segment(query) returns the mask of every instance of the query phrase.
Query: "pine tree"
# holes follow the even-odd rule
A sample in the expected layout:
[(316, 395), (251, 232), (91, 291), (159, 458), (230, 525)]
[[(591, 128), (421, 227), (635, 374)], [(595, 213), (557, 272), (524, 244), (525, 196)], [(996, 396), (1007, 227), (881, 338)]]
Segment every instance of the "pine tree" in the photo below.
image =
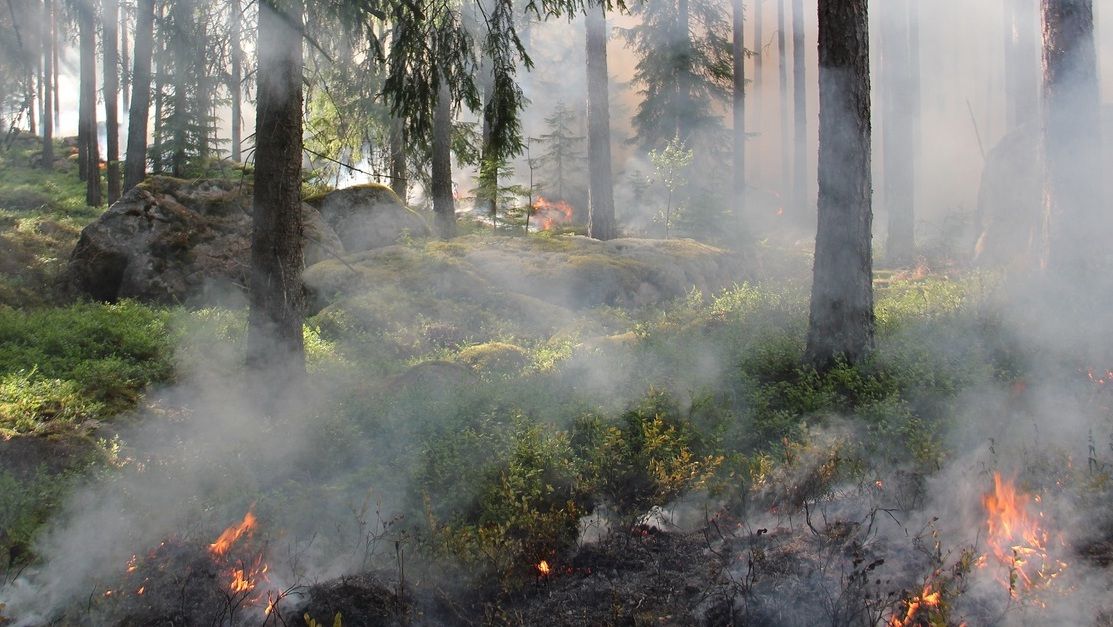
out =
[(576, 121), (576, 114), (562, 101), (558, 101), (550, 115), (544, 119), (548, 132), (541, 135), (540, 140), (545, 149), (538, 157), (537, 162), (550, 177), (551, 185), (543, 187), (547, 193), (554, 193), (557, 200), (570, 200), (580, 195), (579, 178), (582, 174), (582, 166), (584, 154), (582, 148), (585, 138), (574, 134), (573, 126)]

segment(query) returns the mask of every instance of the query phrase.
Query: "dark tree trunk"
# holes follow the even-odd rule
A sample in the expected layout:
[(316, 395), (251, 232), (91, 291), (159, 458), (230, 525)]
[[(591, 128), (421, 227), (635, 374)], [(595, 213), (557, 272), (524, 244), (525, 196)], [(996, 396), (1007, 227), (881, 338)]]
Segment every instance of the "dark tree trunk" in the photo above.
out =
[(165, 171), (164, 152), (164, 140), (166, 132), (166, 126), (164, 117), (165, 91), (166, 78), (168, 71), (166, 58), (168, 49), (162, 26), (167, 14), (162, 3), (157, 3), (155, 8), (156, 14), (156, 22), (159, 26), (159, 41), (157, 53), (157, 71), (153, 74), (154, 88), (153, 92), (154, 104), (154, 124), (152, 154), (152, 164), (153, 172), (160, 174)]
[(302, 23), (302, 0), (265, 0), (259, 4), (255, 175), (247, 356), (249, 366), (260, 371), (269, 371), (274, 382), (296, 381), (305, 375), (303, 328), (305, 293), (301, 278), (303, 264), (301, 194), (302, 136), (302, 82), (303, 64), (301, 34), (294, 26)]
[(887, 238), (885, 251), (889, 262), (895, 264), (908, 263), (914, 256), (914, 193), (915, 141), (913, 110), (913, 70), (912, 65), (910, 0), (887, 0), (879, 5), (882, 48), (882, 99), (884, 103), (882, 119), (883, 181), (883, 195), (888, 218)]
[(84, 140), (84, 169), (86, 176), (86, 205), (98, 206), (102, 203), (101, 192), (101, 179), (99, 171), (99, 152), (96, 117), (96, 76), (95, 41), (96, 19), (92, 6), (87, 3), (78, 3), (80, 63), (79, 92), (79, 127)]
[(452, 186), (451, 156), (452, 112), (451, 96), (447, 85), (440, 85), (434, 111), (432, 155), (431, 188), (437, 234), (442, 239), (450, 239), (456, 235), (456, 226), (455, 207)]
[(130, 62), (129, 39), (128, 35), (130, 22), (129, 17), (130, 9), (126, 3), (120, 12), (120, 55), (122, 106), (126, 111), (130, 106), (131, 76), (129, 72)]
[(807, 145), (806, 99), (807, 95), (805, 61), (805, 29), (803, 0), (793, 0), (793, 76), (794, 148), (792, 209), (800, 218), (810, 213), (805, 209), (809, 203), (807, 166), (808, 162)]
[(732, 49), (733, 71), (733, 149), (734, 159), (733, 184), (734, 204), (738, 217), (743, 216), (745, 209), (746, 179), (746, 129), (745, 74), (744, 63), (745, 59), (744, 36), (744, 6), (742, 0), (732, 0), (732, 18), (733, 34)]
[(53, 73), (52, 78), (53, 93), (54, 97), (53, 104), (53, 125), (56, 129), (60, 127), (60, 117), (59, 62), (59, 41), (57, 23), (57, 16), (58, 12), (56, 9), (52, 11), (51, 20), (51, 56)]
[(492, 143), (493, 131), (491, 119), (497, 98), (494, 92), (493, 80), (489, 80), (486, 89), (486, 99), (482, 127), (482, 150), (479, 177), (479, 191), (477, 195), (478, 204), (481, 210), (491, 217), (492, 227), (497, 226), (498, 164), (498, 156), (493, 154)]
[[(187, 39), (187, 33), (191, 31), (190, 7), (193, 2), (180, 0), (171, 4), (172, 18), (174, 27), (172, 35), (173, 63), (175, 78), (173, 89), (173, 127), (171, 131), (173, 135), (173, 152), (171, 156), (171, 174), (176, 177), (184, 177), (187, 159), (186, 150), (187, 139), (186, 130), (186, 119), (188, 107), (190, 87), (187, 77), (186, 67), (192, 62), (191, 47)], [(199, 86), (193, 85), (193, 90)]]
[(154, 12), (154, 0), (138, 0), (137, 6), (134, 63), (134, 91), (129, 114), (128, 133), (125, 168), (125, 188), (130, 189), (142, 181), (146, 172), (148, 120), (151, 94), (151, 77)]
[(52, 88), (52, 74), (53, 24), (54, 0), (45, 0), (43, 6), (41, 45), (41, 54), (43, 62), (41, 77), (41, 83), (43, 87), (43, 108), (42, 125), (43, 129), (42, 166), (47, 169), (52, 169), (54, 161), (53, 142), (53, 118), (51, 109), (53, 101)]
[(1098, 78), (1094, 35), (1092, 0), (1042, 0), (1044, 51), (1044, 136), (1046, 173), (1044, 254), (1046, 267), (1059, 276), (1081, 277), (1090, 270), (1088, 260), (1102, 253), (1107, 244), (1099, 226), (1098, 213), (1103, 209)]
[(405, 204), (407, 197), (407, 187), (406, 154), (405, 150), (406, 134), (403, 121), (395, 118), (391, 123), (390, 136), (390, 166), (391, 188)]
[(782, 211), (791, 201), (791, 166), (789, 130), (789, 111), (787, 65), (786, 44), (786, 32), (787, 24), (785, 6), (786, 0), (778, 0), (777, 11), (778, 26), (777, 35), (778, 68), (779, 84), (780, 151), (781, 157), (781, 205)]
[(118, 34), (119, 6), (117, 0), (103, 0), (103, 29), (102, 44), (104, 52), (103, 67), (103, 90), (105, 107), (106, 135), (106, 149), (107, 195), (109, 205), (117, 201), (121, 194), (121, 185), (119, 167), (118, 85), (119, 68), (118, 46)]
[(1037, 14), (1038, 0), (1005, 0), (1005, 70), (1006, 92), (1006, 125), (1010, 131), (1027, 122), (1037, 119), (1039, 108), (1039, 47), (1038, 43), (1039, 21)]
[(869, 55), (867, 0), (820, 0), (818, 7), (819, 43), (819, 103), (818, 222), (806, 359), (818, 368), (828, 368), (840, 357), (852, 362), (860, 360), (872, 350), (874, 326), (871, 244), (871, 151)]
[(590, 4), (586, 11), (587, 115), (589, 155), (589, 235), (596, 239), (607, 240), (617, 238), (614, 206), (609, 111), (609, 82), (607, 59), (607, 37), (605, 9), (601, 4)]
[(231, 78), (229, 88), (229, 92), (231, 100), (231, 160), (237, 163), (241, 161), (242, 125), (242, 51), (241, 47), (242, 31), (242, 10), (240, 0), (232, 0), (230, 11), (231, 15)]

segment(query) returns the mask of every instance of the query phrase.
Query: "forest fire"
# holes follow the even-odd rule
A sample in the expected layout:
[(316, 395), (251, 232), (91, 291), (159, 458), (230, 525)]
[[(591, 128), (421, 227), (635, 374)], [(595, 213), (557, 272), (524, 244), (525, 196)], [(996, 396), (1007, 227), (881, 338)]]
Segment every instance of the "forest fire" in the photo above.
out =
[[(248, 594), (255, 590), (259, 582), (265, 580), (268, 567), (261, 552), (249, 563), (241, 563), (225, 567), (221, 563), (222, 571), (229, 580), (227, 588), (233, 595)], [(210, 544), (209, 551), (215, 561), (222, 562), (232, 548), (241, 537), (252, 535), (257, 527), (257, 521), (252, 511), (248, 511), (245, 515), (243, 521), (224, 530), (214, 543)]]
[(545, 560), (541, 560), (536, 566), (539, 573), (542, 577), (547, 577), (552, 573), (552, 569), (549, 563)]
[(539, 225), (539, 229), (545, 231), (551, 230), (558, 225), (568, 223), (572, 221), (574, 213), (574, 208), (565, 201), (550, 201), (539, 195), (534, 202), (534, 213), (540, 220)]
[(919, 594), (904, 602), (906, 606), (903, 615), (894, 614), (887, 623), (888, 627), (907, 627), (925, 622), (917, 619), (925, 610), (939, 606), (941, 599), (941, 592), (933, 590), (932, 583), (927, 583)]
[[(1006, 576), (997, 575), (997, 579), (1006, 586), (1012, 596), (1017, 596), (1020, 592), (1044, 587), (1061, 574), (1068, 565), (1049, 556), (1050, 532), (1041, 524), (1042, 512), (1034, 517), (1029, 511), (1033, 502), (1039, 500), (1017, 489), (1011, 481), (1003, 479), (1000, 473), (994, 473), (994, 491), (983, 496), (983, 504), (986, 510), (988, 533), (987, 539), (993, 560), (1008, 571)], [(983, 557), (982, 567), (987, 563)]]

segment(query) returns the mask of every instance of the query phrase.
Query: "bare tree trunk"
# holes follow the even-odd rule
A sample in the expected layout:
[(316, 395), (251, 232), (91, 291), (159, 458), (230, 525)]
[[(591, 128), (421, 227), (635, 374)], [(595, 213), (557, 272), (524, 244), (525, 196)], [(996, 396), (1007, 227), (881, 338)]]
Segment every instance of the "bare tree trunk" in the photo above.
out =
[(242, 127), (242, 50), (241, 46), (242, 32), (242, 9), (240, 0), (232, 0), (230, 9), (231, 15), (231, 79), (229, 87), (229, 92), (231, 100), (231, 160), (237, 163), (241, 161)]
[(103, 90), (105, 107), (106, 139), (107, 197), (110, 205), (118, 200), (121, 194), (121, 185), (119, 167), (118, 85), (119, 67), (118, 46), (118, 34), (119, 6), (117, 0), (103, 0), (103, 29), (102, 44), (104, 52), (103, 67)]
[(99, 153), (96, 117), (96, 76), (95, 41), (96, 19), (92, 5), (85, 3), (78, 4), (80, 63), (79, 92), (79, 128), (84, 139), (84, 168), (86, 176), (86, 205), (98, 206), (102, 203), (99, 165)]
[(607, 38), (605, 6), (593, 3), (586, 7), (587, 111), (589, 166), (589, 209), (588, 232), (591, 237), (602, 240), (617, 238), (614, 207), (609, 110), (609, 82), (607, 58)]
[(128, 110), (130, 106), (131, 76), (129, 72), (130, 62), (129, 39), (128, 35), (130, 22), (129, 17), (130, 8), (125, 1), (120, 12), (120, 56), (122, 104), (124, 110)]
[(1005, 8), (1005, 70), (1006, 92), (1006, 128), (1011, 131), (1023, 124), (1037, 119), (1039, 108), (1039, 59), (1038, 44), (1039, 22), (1037, 14), (1038, 0), (1004, 0)]
[(58, 10), (53, 10), (51, 17), (51, 53), (53, 74), (52, 79), (53, 92), (54, 96), (53, 105), (53, 125), (56, 129), (60, 127), (60, 101), (59, 78), (59, 40), (57, 24), (57, 20)]
[[(763, 39), (764, 23), (763, 8), (764, 0), (754, 0), (754, 41), (752, 54), (754, 66), (754, 71), (752, 81), (751, 95), (756, 96), (752, 101), (749, 108), (751, 113), (752, 127), (762, 131), (762, 101), (763, 63), (764, 43)], [(750, 163), (750, 169), (757, 179), (760, 174), (760, 159)]]
[(802, 217), (810, 213), (805, 210), (809, 203), (808, 183), (807, 124), (807, 95), (805, 61), (805, 28), (803, 0), (793, 0), (793, 74), (794, 150), (792, 207), (797, 216)]
[(1044, 51), (1044, 110), (1043, 121), (1046, 170), (1044, 244), (1045, 265), (1058, 276), (1083, 277), (1090, 269), (1089, 260), (1102, 253), (1107, 245), (1098, 224), (1099, 211), (1103, 211), (1102, 192), (1099, 97), (1092, 0), (1042, 0)]
[(452, 108), (450, 91), (447, 85), (442, 84), (439, 89), (434, 111), (431, 184), (437, 234), (442, 239), (450, 239), (456, 235), (456, 226), (455, 207), (452, 186), (451, 160)]
[(792, 201), (790, 148), (788, 112), (789, 108), (786, 47), (786, 30), (787, 26), (785, 6), (786, 0), (777, 0), (778, 20), (777, 40), (779, 83), (779, 99), (781, 171), (781, 206), (782, 210)]
[(896, 264), (908, 263), (914, 256), (914, 181), (915, 141), (913, 111), (913, 79), (910, 21), (910, 0), (887, 0), (878, 7), (881, 12), (882, 68), (882, 98), (884, 103), (882, 120), (883, 152), (883, 195), (888, 217), (888, 227), (885, 251), (889, 262)]
[[(407, 187), (406, 154), (405, 146), (407, 137), (404, 120), (394, 117), (391, 122), (390, 137), (390, 164), (391, 188), (405, 204), (407, 198)], [(392, 51), (397, 45), (402, 33), (400, 28), (396, 24), (391, 33), (392, 43)]]
[(138, 0), (137, 6), (134, 63), (134, 92), (129, 113), (128, 134), (125, 168), (125, 188), (130, 189), (142, 181), (146, 173), (148, 120), (151, 94), (154, 8), (155, 0)]
[(53, 144), (53, 118), (51, 109), (53, 100), (52, 89), (52, 77), (53, 73), (52, 53), (54, 0), (44, 0), (42, 20), (41, 49), (42, 64), (41, 83), (43, 87), (43, 109), (42, 124), (43, 128), (42, 167), (49, 170), (53, 168), (54, 159)]
[(733, 32), (732, 49), (733, 71), (733, 147), (734, 161), (733, 184), (734, 204), (738, 217), (742, 217), (745, 211), (746, 177), (746, 121), (745, 82), (744, 13), (743, 0), (732, 0), (732, 20)]
[(247, 356), (249, 366), (261, 371), (268, 371), (275, 383), (297, 381), (305, 376), (303, 329), (305, 294), (301, 278), (303, 264), (301, 190), (302, 140), (302, 86), (303, 60), (300, 28), (303, 10), (301, 0), (263, 0), (259, 5), (255, 175)]
[[(154, 125), (152, 141), (152, 172), (159, 174), (163, 173), (165, 168), (164, 157), (164, 141), (166, 130), (164, 117), (165, 83), (168, 70), (166, 60), (168, 48), (164, 37), (160, 36), (156, 58), (157, 60), (156, 71), (152, 77), (154, 84), (153, 96), (154, 100)], [(162, 24), (167, 14), (162, 3), (155, 3), (156, 24)], [(160, 25), (159, 30), (160, 35), (162, 31)]]
[(173, 152), (171, 156), (171, 174), (176, 177), (184, 177), (187, 157), (186, 152), (186, 115), (189, 105), (189, 89), (186, 68), (192, 59), (190, 46), (187, 40), (187, 32), (190, 32), (190, 13), (191, 1), (180, 0), (170, 4), (173, 23), (172, 46), (174, 58), (173, 113), (173, 127), (170, 131), (173, 135)]
[(854, 363), (872, 351), (874, 326), (871, 243), (871, 151), (869, 55), (867, 0), (819, 0), (818, 11), (819, 37), (819, 104), (818, 225), (806, 357), (809, 362), (819, 368), (828, 368), (840, 357)]

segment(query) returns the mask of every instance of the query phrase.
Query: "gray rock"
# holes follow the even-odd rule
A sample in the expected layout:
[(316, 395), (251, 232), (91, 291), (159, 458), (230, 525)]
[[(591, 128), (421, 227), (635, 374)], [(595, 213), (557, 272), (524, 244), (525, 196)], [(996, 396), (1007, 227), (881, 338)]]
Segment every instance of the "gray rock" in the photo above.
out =
[[(240, 294), (247, 286), (250, 267), (251, 208), (252, 191), (250, 182), (218, 179), (185, 180), (155, 175), (129, 191), (83, 231), (69, 261), (64, 280), (78, 294), (105, 301), (129, 298), (162, 303), (198, 303), (226, 299), (241, 300)], [(314, 208), (303, 204), (305, 265), (344, 253), (340, 240)]]
[(396, 244), (408, 237), (426, 237), (430, 232), (428, 224), (419, 214), (405, 207), (397, 195), (387, 187), (376, 184), (365, 184), (338, 190), (307, 199), (308, 203), (320, 210), (322, 218), (339, 236), (346, 250), (351, 253), (364, 251)]

